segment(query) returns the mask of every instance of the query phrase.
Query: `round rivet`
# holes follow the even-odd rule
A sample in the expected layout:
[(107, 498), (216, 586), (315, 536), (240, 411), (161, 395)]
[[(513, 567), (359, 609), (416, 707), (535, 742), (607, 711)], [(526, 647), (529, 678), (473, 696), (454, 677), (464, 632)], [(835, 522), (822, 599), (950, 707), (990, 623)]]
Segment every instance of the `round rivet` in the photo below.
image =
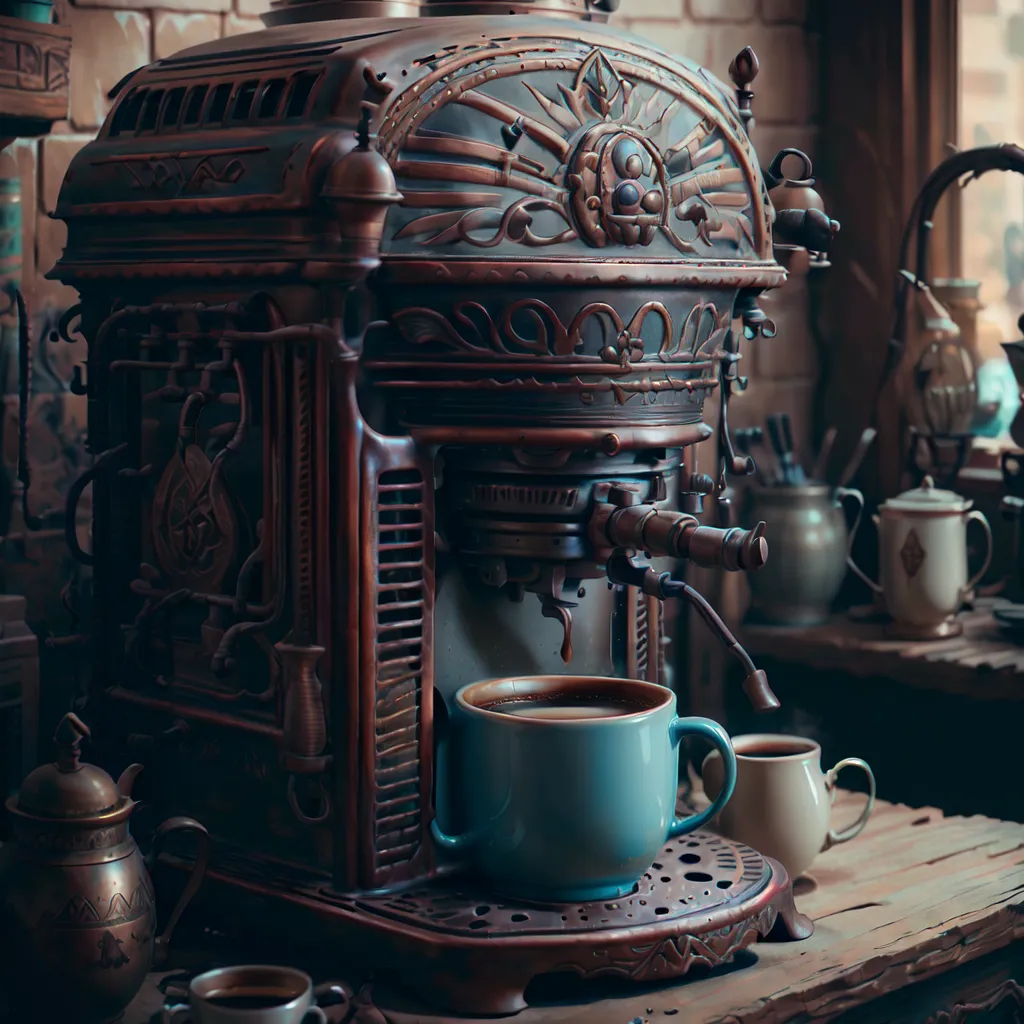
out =
[(664, 196), (659, 190), (649, 190), (644, 194), (640, 205), (645, 212), (657, 214), (663, 210), (664, 206)]
[(639, 206), (643, 193), (639, 184), (634, 181), (623, 181), (616, 188), (614, 194), (614, 202), (619, 211), (630, 211), (635, 209)]

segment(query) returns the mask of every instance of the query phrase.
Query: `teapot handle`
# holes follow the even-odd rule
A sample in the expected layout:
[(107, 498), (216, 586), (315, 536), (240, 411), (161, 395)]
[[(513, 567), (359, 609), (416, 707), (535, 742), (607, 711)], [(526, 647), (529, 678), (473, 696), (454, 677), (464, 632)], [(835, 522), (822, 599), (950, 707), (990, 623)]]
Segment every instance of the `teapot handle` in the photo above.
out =
[(852, 488), (837, 487), (835, 493), (835, 499), (841, 508), (845, 508), (845, 500), (849, 498), (855, 501), (857, 508), (852, 525), (849, 529), (846, 554), (846, 563), (850, 570), (870, 588), (876, 594), (882, 594), (882, 587), (868, 576), (855, 562), (852, 555), (853, 547), (863, 515), (865, 503), (863, 495), (860, 491)]
[(195, 832), (198, 847), (196, 859), (185, 888), (180, 897), (162, 934), (157, 937), (154, 944), (154, 965), (158, 966), (165, 961), (169, 942), (173, 931), (182, 913), (198, 891), (205, 877), (209, 864), (212, 846), (210, 835), (206, 828), (196, 820), (186, 817), (175, 817), (167, 820), (160, 825), (155, 834), (148, 860), (150, 866), (154, 864), (161, 848), (169, 835), (178, 832)]
[(967, 583), (965, 589), (965, 596), (973, 591), (989, 569), (993, 554), (993, 537), (990, 525), (984, 514), (977, 510), (971, 510), (967, 515), (966, 520), (968, 524), (973, 521), (977, 522), (982, 529), (986, 539), (986, 553), (981, 568)]
[[(764, 175), (769, 181), (769, 188), (775, 187), (783, 182), (795, 180), (802, 180), (806, 181), (812, 179), (813, 173), (813, 168), (810, 158), (800, 150), (792, 148), (786, 148), (779, 151), (772, 160)], [(802, 162), (801, 179), (790, 179), (783, 173), (782, 166), (786, 158), (792, 156), (796, 158)]]

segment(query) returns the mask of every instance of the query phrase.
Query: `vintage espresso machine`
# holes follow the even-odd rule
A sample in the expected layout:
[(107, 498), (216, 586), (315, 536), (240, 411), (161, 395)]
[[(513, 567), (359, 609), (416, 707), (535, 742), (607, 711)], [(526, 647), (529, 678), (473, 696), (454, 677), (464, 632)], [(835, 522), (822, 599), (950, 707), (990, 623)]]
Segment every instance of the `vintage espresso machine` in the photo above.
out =
[[(732, 64), (733, 89), (698, 67), (605, 25), (609, 0), (465, 0), (417, 5), (396, 0), (277, 0), (261, 32), (196, 47), (137, 71), (124, 82), (99, 137), (75, 157), (55, 212), (68, 226), (68, 245), (53, 274), (81, 291), (78, 324), (90, 347), (78, 386), (88, 393), (93, 467), (70, 496), (93, 484), (92, 551), (68, 533), (77, 557), (94, 567), (93, 685), (86, 715), (109, 760), (143, 761), (144, 798), (162, 815), (185, 812), (206, 824), (216, 843), (210, 874), (232, 908), (269, 932), (310, 937), (448, 1007), (478, 1014), (515, 1011), (531, 978), (550, 970), (657, 980), (725, 961), (782, 917), (791, 934), (802, 934), (783, 870), (753, 851), (701, 833), (665, 857), (628, 900), (595, 907), (515, 906), (461, 878), (431, 844), (436, 745), (453, 691), (473, 678), (551, 671), (663, 679), (661, 597), (686, 597), (745, 666), (747, 694), (762, 709), (777, 705), (766, 681), (699, 593), (650, 569), (650, 558), (756, 570), (768, 553), (762, 532), (701, 525), (701, 498), (753, 465), (733, 452), (726, 413), (739, 358), (735, 319), (748, 339), (773, 331), (756, 298), (785, 279), (782, 252), (822, 260), (836, 229), (808, 184), (768, 178), (783, 200), (774, 207), (747, 132), (758, 60), (748, 48)], [(680, 470), (685, 450), (715, 433), (701, 418), (706, 396), (720, 392), (720, 479)]]

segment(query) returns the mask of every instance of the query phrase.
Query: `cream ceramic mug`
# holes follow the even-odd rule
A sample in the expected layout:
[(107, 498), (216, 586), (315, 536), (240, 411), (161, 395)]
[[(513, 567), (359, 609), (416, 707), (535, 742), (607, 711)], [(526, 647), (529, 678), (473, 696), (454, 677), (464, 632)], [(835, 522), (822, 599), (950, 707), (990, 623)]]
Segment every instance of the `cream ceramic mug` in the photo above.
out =
[[(737, 780), (732, 798), (712, 823), (714, 830), (781, 862), (793, 880), (807, 871), (819, 853), (858, 836), (865, 826), (873, 809), (876, 788), (874, 776), (868, 764), (859, 758), (842, 759), (829, 772), (822, 772), (820, 746), (812, 740), (785, 735), (751, 734), (732, 738), (737, 765)], [(840, 832), (831, 827), (831, 813), (838, 774), (846, 767), (858, 767), (867, 775), (869, 786), (867, 802), (858, 820)], [(723, 783), (722, 759), (715, 750), (703, 761), (702, 776), (706, 795), (713, 800)]]

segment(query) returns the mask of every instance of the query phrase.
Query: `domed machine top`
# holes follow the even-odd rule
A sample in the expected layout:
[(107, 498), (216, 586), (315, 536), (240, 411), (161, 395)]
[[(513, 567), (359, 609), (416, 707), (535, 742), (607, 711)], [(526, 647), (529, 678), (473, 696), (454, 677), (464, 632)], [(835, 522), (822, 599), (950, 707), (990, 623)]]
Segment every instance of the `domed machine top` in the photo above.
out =
[[(823, 265), (837, 225), (824, 211), (805, 155), (785, 149), (762, 172), (751, 141), (757, 56), (747, 47), (731, 62), (731, 87), (700, 67), (608, 25), (612, 0), (275, 0), (263, 31), (193, 47), (128, 76), (99, 135), (71, 161), (55, 214), (68, 224), (68, 245), (53, 275), (79, 289), (82, 304), (65, 322), (89, 339), (89, 359), (74, 386), (88, 394), (92, 469), (71, 491), (68, 522), (87, 483), (93, 482), (92, 552), (67, 533), (75, 556), (94, 566), (97, 618), (90, 714), (125, 759), (146, 761), (150, 801), (210, 821), (223, 877), (241, 896), (259, 890), (305, 934), (315, 921), (344, 942), (372, 949), (382, 971), (418, 950), (423, 960), (404, 980), (439, 1003), (482, 1014), (517, 1009), (529, 978), (553, 968), (644, 978), (686, 973), (698, 947), (725, 961), (783, 913), (797, 933), (784, 873), (752, 851), (694, 839), (723, 877), (714, 893), (689, 898), (687, 875), (666, 913), (613, 924), (629, 938), (612, 948), (600, 915), (542, 935), (517, 914), (470, 921), (484, 895), (446, 881), (429, 822), (458, 815), (434, 768), (449, 700), (462, 683), (516, 672), (621, 676), (671, 683), (665, 598), (686, 599), (744, 667), (745, 691), (760, 710), (778, 706), (767, 681), (701, 594), (668, 574), (679, 562), (753, 572), (769, 557), (764, 526), (742, 531), (729, 521), (727, 477), (754, 469), (731, 445), (729, 399), (743, 388), (740, 343), (775, 334), (758, 298), (792, 274)], [(500, 944), (502, 984), (465, 985), (467, 956), (492, 957)], [(717, 433), (717, 461), (701, 473), (686, 450)], [(717, 392), (718, 425), (704, 422), (705, 398)], [(719, 521), (699, 519), (712, 493)]]

